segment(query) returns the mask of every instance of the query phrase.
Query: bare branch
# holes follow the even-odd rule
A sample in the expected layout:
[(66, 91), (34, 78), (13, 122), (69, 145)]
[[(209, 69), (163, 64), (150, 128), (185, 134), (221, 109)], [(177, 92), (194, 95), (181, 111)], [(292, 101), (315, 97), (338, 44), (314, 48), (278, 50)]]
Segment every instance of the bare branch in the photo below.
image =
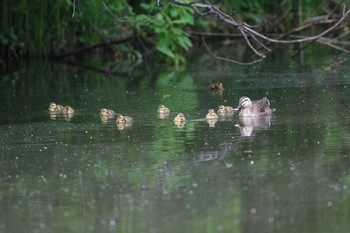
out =
[(279, 43), (288, 44), (295, 43), (299, 43), (316, 40), (317, 39), (327, 34), (332, 31), (336, 28), (347, 18), (350, 13), (350, 10), (348, 10), (335, 24), (326, 30), (319, 34), (314, 36), (307, 37), (302, 39), (290, 40), (281, 40), (270, 38), (259, 33), (247, 27), (245, 27), (246, 30), (255, 35), (267, 41), (274, 43)]
[[(240, 33), (243, 37), (245, 41), (254, 54), (258, 55), (260, 58), (259, 60), (255, 60), (250, 63), (241, 63), (244, 64), (253, 64), (264, 59), (265, 55), (258, 50), (249, 40), (250, 36), (260, 46), (268, 51), (272, 51), (260, 41), (257, 39), (261, 39), (271, 43), (278, 44), (289, 44), (315, 41), (323, 37), (337, 28), (350, 14), (350, 10), (346, 10), (346, 6), (344, 5), (342, 17), (333, 25), (326, 30), (321, 33), (317, 35), (303, 38), (287, 40), (277, 39), (272, 38), (264, 35), (260, 33), (256, 30), (258, 26), (249, 25), (245, 23), (239, 23), (233, 18), (227, 14), (223, 12), (207, 0), (200, 0), (192, 2), (184, 2), (180, 0), (172, 0), (173, 5), (174, 4), (191, 8), (199, 15), (204, 16), (210, 14), (214, 16), (221, 21), (236, 28)], [(237, 64), (241, 64), (240, 62), (234, 61), (230, 59), (226, 59), (215, 55), (204, 42), (209, 52), (218, 59), (229, 61), (233, 62)], [(327, 23), (332, 22), (336, 22), (332, 19), (329, 19), (330, 15), (327, 15), (326, 19)], [(333, 47), (336, 45), (328, 42), (327, 45)], [(303, 27), (301, 27), (294, 31), (303, 30)], [(281, 5), (281, 7), (285, 4), (286, 0), (284, 0)], [(339, 50), (338, 46), (335, 47)]]
[(203, 37), (202, 40), (207, 49), (211, 54), (214, 57), (219, 60), (222, 60), (230, 62), (241, 65), (250, 65), (261, 62), (265, 57), (261, 57), (260, 59), (255, 60), (251, 62), (243, 63), (245, 62), (240, 62), (230, 59), (218, 56), (212, 52), (212, 51), (208, 46), (205, 41)]

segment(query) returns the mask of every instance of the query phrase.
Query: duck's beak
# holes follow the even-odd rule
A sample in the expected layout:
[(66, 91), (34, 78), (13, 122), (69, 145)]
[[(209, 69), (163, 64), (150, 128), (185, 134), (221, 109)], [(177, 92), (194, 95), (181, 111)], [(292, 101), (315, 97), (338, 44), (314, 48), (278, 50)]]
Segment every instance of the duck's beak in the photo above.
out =
[(239, 111), (243, 106), (242, 104), (238, 104), (236, 108), (234, 108), (235, 111)]

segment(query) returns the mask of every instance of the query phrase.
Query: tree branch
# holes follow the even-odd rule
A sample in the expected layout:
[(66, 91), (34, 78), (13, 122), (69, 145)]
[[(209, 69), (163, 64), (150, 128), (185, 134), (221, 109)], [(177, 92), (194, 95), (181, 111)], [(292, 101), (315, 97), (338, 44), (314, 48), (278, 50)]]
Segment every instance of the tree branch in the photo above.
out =
[[(253, 51), (254, 54), (258, 55), (260, 59), (245, 63), (238, 62), (233, 60), (220, 57), (214, 54), (213, 53), (206, 44), (204, 40), (203, 41), (206, 47), (211, 54), (218, 59), (223, 60), (229, 61), (233, 62), (237, 64), (253, 64), (258, 62), (262, 60), (266, 57), (264, 53), (259, 52), (257, 48), (250, 42), (249, 38), (253, 38), (254, 41), (264, 49), (267, 51), (272, 51), (260, 41), (257, 39), (261, 39), (267, 42), (278, 44), (288, 44), (308, 42), (312, 42), (317, 40), (323, 37), (334, 30), (346, 19), (347, 19), (350, 13), (350, 9), (346, 11), (345, 5), (343, 9), (343, 14), (341, 18), (332, 26), (325, 30), (320, 34), (303, 38), (287, 40), (277, 39), (272, 38), (262, 34), (256, 30), (258, 26), (249, 25), (245, 22), (239, 23), (233, 18), (227, 14), (223, 12), (215, 6), (206, 0), (201, 0), (190, 2), (184, 2), (180, 0), (172, 0), (171, 2), (176, 5), (192, 8), (197, 14), (201, 16), (212, 15), (221, 21), (227, 24), (236, 28), (240, 33), (244, 39), (249, 48)], [(330, 46), (335, 47), (333, 43), (325, 43)], [(281, 5), (282, 6), (287, 1), (283, 1)], [(302, 26), (301, 28), (296, 28), (299, 30), (303, 30)], [(328, 15), (326, 20), (328, 21), (329, 15)], [(336, 47), (338, 49), (340, 48), (337, 46)]]

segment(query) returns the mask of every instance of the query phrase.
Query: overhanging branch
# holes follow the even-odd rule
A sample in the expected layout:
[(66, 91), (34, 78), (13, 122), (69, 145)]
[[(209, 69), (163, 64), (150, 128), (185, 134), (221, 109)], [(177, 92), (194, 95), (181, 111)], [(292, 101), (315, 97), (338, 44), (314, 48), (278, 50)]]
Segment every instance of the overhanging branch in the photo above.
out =
[[(343, 22), (347, 19), (350, 13), (350, 10), (346, 10), (345, 5), (343, 9), (343, 14), (341, 18), (332, 26), (325, 30), (319, 34), (314, 36), (310, 36), (302, 38), (289, 40), (275, 39), (264, 35), (257, 31), (257, 27), (253, 25), (249, 25), (246, 23), (239, 23), (233, 18), (227, 14), (222, 11), (214, 5), (207, 0), (199, 0), (191, 2), (184, 2), (180, 0), (172, 0), (171, 3), (181, 6), (192, 8), (198, 15), (203, 16), (212, 15), (221, 21), (231, 26), (236, 28), (240, 33), (244, 39), (246, 43), (253, 53), (259, 57), (259, 59), (247, 63), (243, 63), (220, 57), (215, 55), (209, 48), (203, 40), (206, 47), (210, 53), (218, 59), (229, 61), (239, 64), (253, 64), (259, 62), (265, 58), (265, 54), (259, 51), (260, 48), (255, 47), (251, 42), (249, 38), (251, 38), (266, 51), (270, 51), (271, 50), (258, 39), (260, 39), (270, 43), (277, 44), (288, 44), (308, 42), (312, 42), (324, 37), (327, 34), (333, 31)], [(285, 2), (283, 0), (281, 7)], [(332, 45), (328, 43), (327, 45)]]

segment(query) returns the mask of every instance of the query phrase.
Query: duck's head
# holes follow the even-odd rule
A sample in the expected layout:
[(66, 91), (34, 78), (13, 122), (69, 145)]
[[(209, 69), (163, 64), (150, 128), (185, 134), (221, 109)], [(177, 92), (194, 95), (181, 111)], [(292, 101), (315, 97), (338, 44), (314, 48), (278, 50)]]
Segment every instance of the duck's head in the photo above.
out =
[(245, 108), (250, 107), (252, 102), (251, 102), (250, 98), (246, 97), (247, 96), (243, 96), (239, 99), (239, 103), (238, 106), (233, 110), (240, 110), (241, 108)]
[(117, 122), (124, 122), (124, 116), (120, 114), (117, 116)]
[(106, 108), (102, 108), (100, 111), (100, 115), (104, 116), (107, 115), (108, 115), (108, 110)]
[(158, 106), (158, 111), (157, 109), (158, 114), (163, 115), (163, 114), (168, 115), (170, 112), (169, 107), (168, 109), (165, 105), (161, 104)]
[(220, 112), (224, 112), (226, 109), (224, 105), (220, 105), (219, 107), (218, 105), (218, 111)]
[(176, 121), (185, 121), (185, 117), (183, 113), (179, 113), (175, 118)]
[(65, 106), (63, 110), (65, 114), (66, 113), (69, 114), (73, 114), (74, 113), (74, 109), (73, 108), (69, 106)]
[(51, 102), (49, 106), (49, 109), (52, 110), (56, 109), (57, 105), (55, 104), (57, 103)]
[(209, 109), (208, 112), (208, 114), (215, 114), (215, 113), (214, 109)]
[(223, 83), (222, 82), (218, 82), (217, 85), (219, 89), (219, 90), (223, 90), (224, 88), (223, 87)]

